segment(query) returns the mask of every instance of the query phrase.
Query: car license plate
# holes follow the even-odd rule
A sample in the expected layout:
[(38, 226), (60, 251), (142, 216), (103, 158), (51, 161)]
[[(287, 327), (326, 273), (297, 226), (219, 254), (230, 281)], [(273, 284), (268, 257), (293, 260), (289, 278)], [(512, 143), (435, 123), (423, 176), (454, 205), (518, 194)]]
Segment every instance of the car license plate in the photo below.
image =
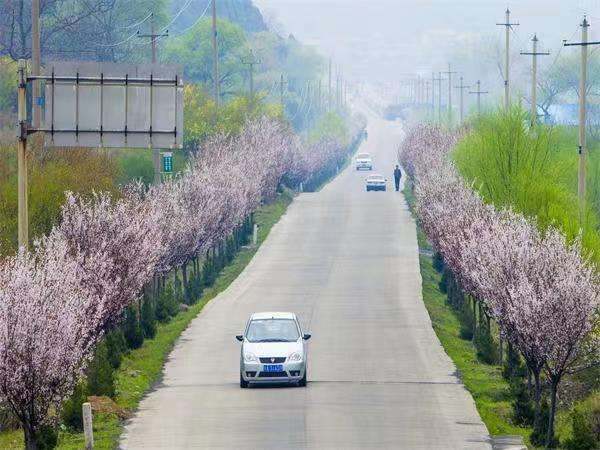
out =
[(264, 367), (264, 371), (267, 372), (282, 372), (283, 370), (283, 365), (265, 365)]

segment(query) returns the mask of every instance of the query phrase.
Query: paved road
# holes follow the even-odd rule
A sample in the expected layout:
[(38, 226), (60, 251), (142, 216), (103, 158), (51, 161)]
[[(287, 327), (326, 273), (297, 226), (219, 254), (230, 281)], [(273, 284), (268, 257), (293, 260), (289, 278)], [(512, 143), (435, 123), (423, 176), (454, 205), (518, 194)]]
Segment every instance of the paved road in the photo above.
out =
[[(246, 270), (227, 291), (211, 302), (183, 335), (167, 363), (162, 384), (142, 402), (139, 412), (126, 428), (121, 447), (129, 449), (239, 448), (259, 449), (330, 449), (381, 448), (442, 450), (489, 449), (486, 430), (469, 395), (455, 375), (455, 369), (436, 337), (422, 301), (415, 226), (401, 193), (364, 193), (364, 176), (349, 168), (320, 193), (299, 195)], [(295, 311), (310, 334), (309, 387), (239, 389), (239, 344), (233, 336), (242, 332), (246, 319), (253, 311)], [(368, 140), (362, 148), (375, 156), (376, 170), (391, 174), (402, 131), (398, 126), (371, 118)]]

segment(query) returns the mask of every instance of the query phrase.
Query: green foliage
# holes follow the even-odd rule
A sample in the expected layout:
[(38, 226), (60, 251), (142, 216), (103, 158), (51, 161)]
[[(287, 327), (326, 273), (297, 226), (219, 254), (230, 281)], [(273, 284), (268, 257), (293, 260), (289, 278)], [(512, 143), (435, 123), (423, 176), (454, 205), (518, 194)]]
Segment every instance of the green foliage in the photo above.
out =
[[(161, 291), (157, 299), (155, 313), (156, 320), (162, 323), (168, 322), (172, 317), (176, 315), (179, 309), (179, 302), (172, 282), (169, 281)], [(179, 281), (178, 276), (175, 280)]]
[(120, 327), (107, 334), (105, 340), (107, 348), (109, 360), (111, 365), (114, 369), (118, 369), (120, 367), (122, 358), (127, 351), (127, 343), (123, 332)]
[(239, 134), (247, 122), (265, 116), (283, 120), (283, 113), (280, 105), (266, 103), (260, 94), (253, 101), (245, 96), (235, 97), (220, 107), (217, 112), (214, 101), (209, 93), (199, 85), (189, 84), (184, 87), (184, 148), (188, 151), (196, 151), (201, 143), (210, 137), (219, 134)]
[(94, 357), (90, 363), (87, 370), (88, 392), (91, 395), (113, 397), (115, 394), (114, 373), (113, 375), (114, 369), (111, 363), (106, 342), (101, 342), (96, 349)]
[[(178, 38), (170, 39), (165, 49), (165, 59), (169, 62), (183, 66), (185, 81), (201, 84), (205, 90), (212, 92), (213, 80), (212, 29), (211, 19), (203, 19), (194, 28)], [(219, 30), (219, 70), (221, 94), (225, 98), (238, 94), (241, 88), (246, 70), (242, 60), (248, 56), (249, 50), (247, 39), (243, 29), (227, 21), (219, 20), (217, 25)]]
[(120, 152), (117, 160), (121, 170), (118, 179), (119, 184), (125, 184), (133, 180), (140, 180), (147, 185), (151, 185), (154, 180), (154, 169), (151, 152), (140, 149), (131, 150)]
[(8, 57), (0, 57), (0, 112), (16, 112), (17, 102), (18, 68), (17, 63)]
[(535, 412), (535, 406), (527, 385), (520, 379), (516, 379), (511, 385), (511, 393), (513, 397), (512, 405), (513, 411), (513, 420), (517, 425), (529, 427), (533, 425)]
[(314, 143), (319, 141), (324, 138), (334, 138), (343, 146), (348, 146), (350, 137), (349, 135), (349, 131), (346, 120), (336, 112), (329, 112), (319, 119), (310, 133), (310, 141)]
[(156, 330), (156, 325), (155, 310), (152, 299), (145, 295), (142, 301), (141, 316), (141, 325), (143, 333), (145, 339), (151, 339), (155, 336)]
[(125, 320), (123, 326), (123, 331), (125, 339), (129, 348), (132, 349), (136, 349), (140, 347), (143, 343), (143, 332), (140, 323), (138, 319), (138, 314), (137, 305), (129, 307), (126, 311), (125, 316)]
[[(600, 237), (597, 231), (599, 225), (597, 212), (588, 207), (580, 222), (577, 195), (577, 154), (573, 150), (575, 144), (568, 133), (562, 129), (539, 126), (532, 130), (528, 126), (526, 112), (514, 106), (509, 112), (500, 111), (483, 116), (473, 124), (473, 129), (459, 144), (453, 156), (461, 173), (466, 179), (473, 182), (485, 200), (499, 207), (511, 207), (529, 217), (536, 218), (542, 230), (553, 224), (559, 227), (570, 238), (575, 238), (583, 228), (583, 246), (593, 254), (594, 261), (600, 261)], [(589, 174), (597, 182), (600, 172), (596, 171)]]
[[(535, 427), (534, 428), (530, 436), (530, 439), (533, 445), (540, 447), (546, 445), (550, 412), (550, 407), (547, 401), (543, 399), (542, 403), (541, 414), (541, 418), (539, 421), (539, 426)], [(549, 448), (555, 448), (558, 443), (555, 440), (554, 444)]]
[(51, 450), (57, 447), (58, 441), (58, 434), (57, 430), (53, 427), (48, 425), (44, 425), (38, 430), (37, 435), (35, 439), (37, 446), (37, 450)]
[(588, 419), (584, 413), (576, 409), (571, 413), (573, 436), (565, 442), (564, 447), (568, 450), (592, 450), (598, 448), (598, 443)]
[(87, 400), (87, 387), (85, 382), (79, 382), (70, 398), (64, 402), (62, 409), (62, 420), (65, 425), (73, 430), (77, 430), (79, 431), (83, 430), (83, 421), (82, 406)]
[[(33, 138), (29, 168), (29, 198), (30, 234), (33, 238), (47, 234), (58, 220), (64, 199), (64, 191), (73, 191), (85, 196), (94, 191), (105, 191), (116, 192), (117, 188), (115, 181), (118, 170), (115, 160), (102, 150), (77, 148), (68, 150), (54, 149), (50, 152), (42, 151), (37, 143)], [(16, 153), (16, 146), (0, 147), (0, 255), (16, 250), (17, 228), (17, 195), (16, 162), (13, 157)]]
[(474, 338), (474, 344), (477, 349), (477, 355), (480, 360), (486, 364), (495, 364), (498, 360), (498, 350), (488, 325), (480, 323), (476, 330)]

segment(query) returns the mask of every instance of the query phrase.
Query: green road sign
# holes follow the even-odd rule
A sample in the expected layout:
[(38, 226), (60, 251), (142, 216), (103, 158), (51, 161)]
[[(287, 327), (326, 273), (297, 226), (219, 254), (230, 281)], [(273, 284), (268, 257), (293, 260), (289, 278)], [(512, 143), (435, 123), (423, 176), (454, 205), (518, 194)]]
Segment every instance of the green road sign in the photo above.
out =
[(173, 171), (173, 155), (172, 151), (167, 153), (163, 153), (163, 173), (167, 174), (171, 174)]

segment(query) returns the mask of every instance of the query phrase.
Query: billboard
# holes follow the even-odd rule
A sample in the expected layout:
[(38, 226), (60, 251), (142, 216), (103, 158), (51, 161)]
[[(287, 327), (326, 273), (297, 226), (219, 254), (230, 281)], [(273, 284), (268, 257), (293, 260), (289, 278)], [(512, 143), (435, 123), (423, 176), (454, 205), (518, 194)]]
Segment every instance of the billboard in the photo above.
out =
[(43, 128), (47, 146), (58, 147), (71, 147), (76, 146), (93, 147), (166, 148), (170, 149), (183, 148), (183, 82), (179, 68), (145, 64), (134, 65), (98, 62), (67, 62), (57, 61), (46, 64), (44, 73), (45, 83), (45, 115)]

